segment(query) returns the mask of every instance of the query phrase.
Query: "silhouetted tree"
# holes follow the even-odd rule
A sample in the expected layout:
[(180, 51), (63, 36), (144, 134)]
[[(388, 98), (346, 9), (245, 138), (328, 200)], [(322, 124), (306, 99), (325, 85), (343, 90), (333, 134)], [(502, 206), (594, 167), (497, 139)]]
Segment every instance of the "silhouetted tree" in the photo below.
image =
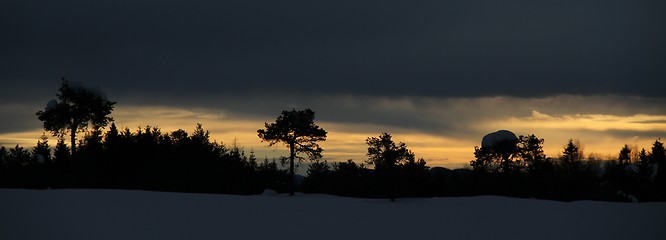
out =
[(631, 157), (630, 155), (632, 150), (630, 149), (628, 145), (625, 144), (623, 148), (620, 150), (618, 158), (618, 161), (620, 165), (624, 165), (630, 163)]
[(570, 139), (564, 149), (563, 154), (561, 158), (561, 164), (565, 171), (570, 174), (575, 172), (580, 169), (582, 155), (581, 157), (580, 153), (580, 148), (579, 144), (574, 143), (574, 139)]
[(507, 139), (496, 142), (491, 146), (481, 147), (475, 146), (475, 160), (471, 160), (470, 164), (476, 172), (499, 172), (507, 174), (519, 170), (520, 164), (515, 163), (514, 158), (519, 157), (518, 139), (513, 140), (511, 139)]
[(666, 151), (662, 142), (659, 141), (659, 139), (654, 142), (651, 150), (650, 159), (650, 163), (656, 163), (660, 164), (665, 163), (666, 165)]
[(249, 168), (253, 170), (254, 172), (257, 169), (258, 165), (256, 156), (254, 150), (251, 150), (248, 159), (248, 164)]
[(198, 146), (205, 148), (210, 149), (213, 147), (214, 143), (210, 142), (210, 133), (208, 130), (204, 130), (202, 125), (201, 123), (197, 123), (195, 130), (190, 137), (190, 139), (192, 143)]
[(526, 167), (528, 172), (533, 173), (543, 172), (547, 170), (552, 169), (552, 163), (548, 161), (544, 153), (543, 148), (544, 139), (538, 139), (535, 135), (531, 134), (532, 135), (522, 136), (524, 135), (519, 136), (518, 145), (518, 150), (521, 161)]
[(2, 173), (5, 180), (4, 184), (0, 184), (12, 187), (30, 187), (30, 180), (31, 176), (26, 171), (29, 167), (31, 162), (30, 155), (29, 151), (18, 145), (13, 148), (11, 148), (7, 151), (2, 151), (4, 156), (4, 164)]
[(108, 131), (106, 133), (104, 137), (104, 145), (106, 148), (110, 148), (112, 149), (116, 146), (118, 141), (119, 141), (119, 133), (115, 123), (112, 122), (110, 127)]
[(338, 195), (359, 197), (376, 196), (376, 184), (372, 185), (370, 171), (362, 164), (356, 164), (353, 160), (349, 159), (345, 162), (338, 162), (331, 164), (327, 180), (324, 186), (329, 193)]
[(7, 149), (4, 147), (6, 146), (0, 146), (0, 168), (6, 168), (9, 160), (8, 159), (9, 155)]
[(115, 124), (112, 121), (110, 128), (105, 134), (103, 140), (103, 155), (105, 170), (109, 175), (113, 174), (115, 165), (114, 166), (114, 161), (121, 157), (120, 153), (122, 150), (120, 145), (120, 141), (121, 141), (119, 132)]
[(54, 150), (53, 158), (54, 164), (57, 168), (59, 171), (63, 172), (67, 170), (70, 157), (70, 149), (65, 143), (64, 137), (60, 136), (62, 137), (59, 137)]
[(391, 200), (394, 201), (395, 195), (395, 186), (397, 182), (397, 178), (399, 173), (399, 166), (402, 164), (415, 161), (414, 153), (407, 149), (406, 144), (401, 142), (397, 144), (393, 141), (391, 135), (387, 133), (382, 133), (378, 138), (372, 137), (366, 139), (366, 144), (368, 145), (367, 154), (368, 158), (367, 163), (375, 166), (375, 171), (378, 176), (380, 181), (384, 184)]
[(642, 175), (647, 176), (649, 163), (650, 158), (650, 154), (643, 148), (642, 148), (638, 155), (639, 163), (639, 168), (642, 174)]
[(400, 184), (399, 186), (400, 194), (407, 196), (413, 197), (424, 196), (428, 193), (427, 184), (430, 179), (430, 174), (428, 171), (429, 167), (427, 165), (426, 161), (422, 158), (415, 160), (412, 158), (407, 161), (402, 163), (400, 167)]
[[(314, 123), (314, 113), (311, 109), (299, 110), (294, 109), (290, 111), (283, 111), (274, 123), (265, 123), (265, 129), (261, 129), (257, 130), (258, 136), (263, 141), (267, 141), (270, 147), (278, 143), (284, 143), (290, 149), (289, 162), (289, 171), (290, 179), (294, 180), (294, 162), (295, 158), (302, 159), (296, 155), (299, 153), (305, 153), (312, 159), (316, 159), (321, 158), (321, 154), (322, 150), (317, 143), (319, 141), (326, 141), (327, 132)], [(294, 194), (293, 186), (290, 195)]]
[(101, 157), (103, 149), (103, 140), (102, 131), (99, 129), (94, 129), (86, 133), (83, 139), (80, 143), (81, 149), (85, 154), (86, 157), (91, 159), (93, 158), (97, 158)]
[(29, 163), (30, 159), (30, 152), (17, 144), (15, 147), (9, 150), (9, 157), (11, 160), (10, 166), (14, 168), (24, 167), (25, 166)]
[(486, 148), (482, 148), (478, 146), (475, 146), (474, 151), (475, 160), (470, 161), (470, 165), (475, 171), (484, 173), (487, 172), (494, 172), (497, 168), (496, 160), (496, 156), (493, 152)]
[(318, 176), (326, 175), (330, 173), (330, 165), (326, 162), (328, 161), (321, 161), (317, 160), (315, 161), (309, 165), (308, 170), (307, 169), (308, 176)]
[(660, 195), (659, 198), (666, 198), (666, 151), (662, 142), (661, 143), (658, 138), (653, 144), (651, 151), (650, 157), (650, 161), (656, 169), (657, 174), (654, 178), (655, 183), (657, 184), (658, 194)]
[(221, 188), (222, 192), (250, 194), (256, 192), (254, 189), (254, 168), (250, 167), (248, 156), (245, 155), (245, 151), (234, 143), (234, 145), (228, 149), (223, 149), (215, 150), (221, 152), (221, 160), (215, 160), (214, 165), (220, 169), (221, 174), (220, 179), (222, 183)]
[(331, 168), (327, 161), (316, 160), (308, 166), (307, 173), (308, 174), (305, 178), (303, 183), (302, 188), (309, 192), (326, 192), (330, 191), (329, 188), (331, 172)]
[(291, 192), (293, 188), (293, 177), (284, 170), (279, 170), (275, 159), (269, 160), (266, 156), (261, 164), (259, 164), (257, 169), (258, 181), (259, 187), (262, 191), (267, 188), (272, 189), (278, 191), (282, 191), (287, 190)]
[(38, 141), (37, 140), (37, 145), (33, 148), (32, 152), (34, 157), (38, 162), (47, 163), (47, 164), (51, 162), (51, 150), (48, 143), (48, 137), (44, 134), (42, 134), (42, 135)]
[(406, 148), (406, 144), (401, 142), (397, 146), (394, 142), (391, 135), (387, 133), (382, 133), (378, 138), (374, 137), (367, 138), (365, 143), (369, 146), (367, 152), (368, 159), (366, 163), (374, 165), (376, 170), (380, 171), (384, 169), (390, 169), (397, 168), (400, 164), (411, 161), (414, 161), (414, 153)]
[(6, 148), (5, 146), (0, 146), (0, 187), (8, 187), (10, 180), (14, 177), (9, 175), (10, 174), (12, 169), (9, 168), (9, 153)]
[(429, 169), (425, 160), (426, 159), (421, 158), (417, 160), (411, 159), (410, 159), (402, 164), (401, 167), (406, 170), (409, 171), (424, 171), (428, 169)]
[(48, 143), (48, 139), (45, 134), (42, 134), (38, 140), (36, 146), (32, 150), (32, 156), (31, 160), (25, 168), (25, 172), (21, 175), (25, 175), (25, 182), (28, 187), (46, 188), (50, 184), (49, 180), (51, 180), (51, 150)]
[(61, 86), (57, 95), (59, 100), (51, 100), (47, 105), (44, 111), (38, 111), (36, 114), (39, 120), (43, 122), (44, 129), (53, 133), (54, 136), (62, 136), (68, 131), (70, 132), (72, 157), (76, 154), (76, 133), (86, 130), (89, 125), (94, 129), (97, 129), (106, 126), (109, 122), (113, 120), (109, 115), (113, 109), (114, 102), (108, 101), (105, 96), (97, 91), (73, 84), (63, 78)]

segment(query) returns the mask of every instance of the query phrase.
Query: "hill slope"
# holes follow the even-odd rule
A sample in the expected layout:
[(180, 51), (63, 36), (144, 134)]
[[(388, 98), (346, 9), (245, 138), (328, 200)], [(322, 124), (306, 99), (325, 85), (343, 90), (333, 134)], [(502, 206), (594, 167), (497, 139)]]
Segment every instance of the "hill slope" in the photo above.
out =
[(28, 190), (0, 189), (0, 234), (3, 239), (269, 239), (279, 238), (302, 239), (416, 239), (420, 238), (439, 239), (655, 239), (666, 237), (666, 203), (615, 203), (582, 201), (570, 203), (489, 196), (421, 199), (398, 199), (395, 203), (387, 200), (346, 198), (324, 195), (299, 195), (292, 197), (281, 195), (242, 196), (169, 193), (119, 190)]

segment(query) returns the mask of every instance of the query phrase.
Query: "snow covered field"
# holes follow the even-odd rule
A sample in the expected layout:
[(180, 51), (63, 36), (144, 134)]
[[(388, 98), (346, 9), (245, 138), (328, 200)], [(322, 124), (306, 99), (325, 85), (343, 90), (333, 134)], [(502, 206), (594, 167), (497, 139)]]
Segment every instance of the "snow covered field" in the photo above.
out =
[(299, 195), (292, 197), (281, 195), (242, 196), (170, 193), (116, 190), (28, 190), (0, 189), (0, 239), (251, 239), (666, 239), (666, 203), (616, 203), (583, 201), (570, 203), (489, 196), (473, 197), (419, 199), (399, 199), (395, 202), (384, 200), (347, 198), (323, 195)]

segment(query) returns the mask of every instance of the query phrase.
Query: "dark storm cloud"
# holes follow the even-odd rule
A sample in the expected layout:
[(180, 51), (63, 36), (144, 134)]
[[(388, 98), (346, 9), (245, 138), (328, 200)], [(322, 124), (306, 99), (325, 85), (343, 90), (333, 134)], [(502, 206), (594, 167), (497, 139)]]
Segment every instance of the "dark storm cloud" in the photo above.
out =
[(390, 96), (468, 97), (503, 95), (529, 97), (565, 94), (606, 94), (648, 96), (662, 96), (666, 88), (666, 27), (666, 6), (662, 1), (340, 1), (11, 1), (0, 2), (0, 27), (4, 30), (0, 42), (0, 80), (12, 89), (0, 97), (2, 101), (35, 99), (35, 95), (52, 95), (60, 76), (101, 86), (110, 96), (169, 99), (197, 99), (201, 97), (241, 93), (276, 94), (315, 93)]
[(41, 123), (34, 114), (38, 111), (34, 109), (40, 109), (40, 106), (34, 105), (5, 105), (0, 103), (0, 133), (14, 133), (21, 132), (29, 130), (33, 130), (37, 127), (42, 127)]

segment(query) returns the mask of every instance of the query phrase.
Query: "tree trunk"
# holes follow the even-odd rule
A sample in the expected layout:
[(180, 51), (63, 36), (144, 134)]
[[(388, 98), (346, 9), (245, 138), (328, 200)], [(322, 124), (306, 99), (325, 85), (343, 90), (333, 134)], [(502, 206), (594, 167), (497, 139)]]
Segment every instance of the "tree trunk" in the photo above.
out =
[(67, 160), (68, 162), (67, 167), (68, 165), (68, 173), (69, 177), (68, 178), (69, 184), (76, 184), (76, 177), (74, 177), (74, 173), (77, 172), (77, 168), (78, 168), (75, 156), (76, 152), (76, 129), (77, 129), (75, 125), (72, 125), (71, 129), (71, 155), (69, 159)]
[(75, 158), (76, 150), (76, 131), (77, 129), (75, 125), (72, 125), (71, 130), (71, 158), (73, 159)]
[(291, 182), (290, 185), (290, 196), (296, 195), (295, 194), (295, 188), (294, 184), (295, 178), (294, 170), (295, 150), (295, 145), (296, 144), (292, 143), (290, 145), (290, 165), (289, 178)]

